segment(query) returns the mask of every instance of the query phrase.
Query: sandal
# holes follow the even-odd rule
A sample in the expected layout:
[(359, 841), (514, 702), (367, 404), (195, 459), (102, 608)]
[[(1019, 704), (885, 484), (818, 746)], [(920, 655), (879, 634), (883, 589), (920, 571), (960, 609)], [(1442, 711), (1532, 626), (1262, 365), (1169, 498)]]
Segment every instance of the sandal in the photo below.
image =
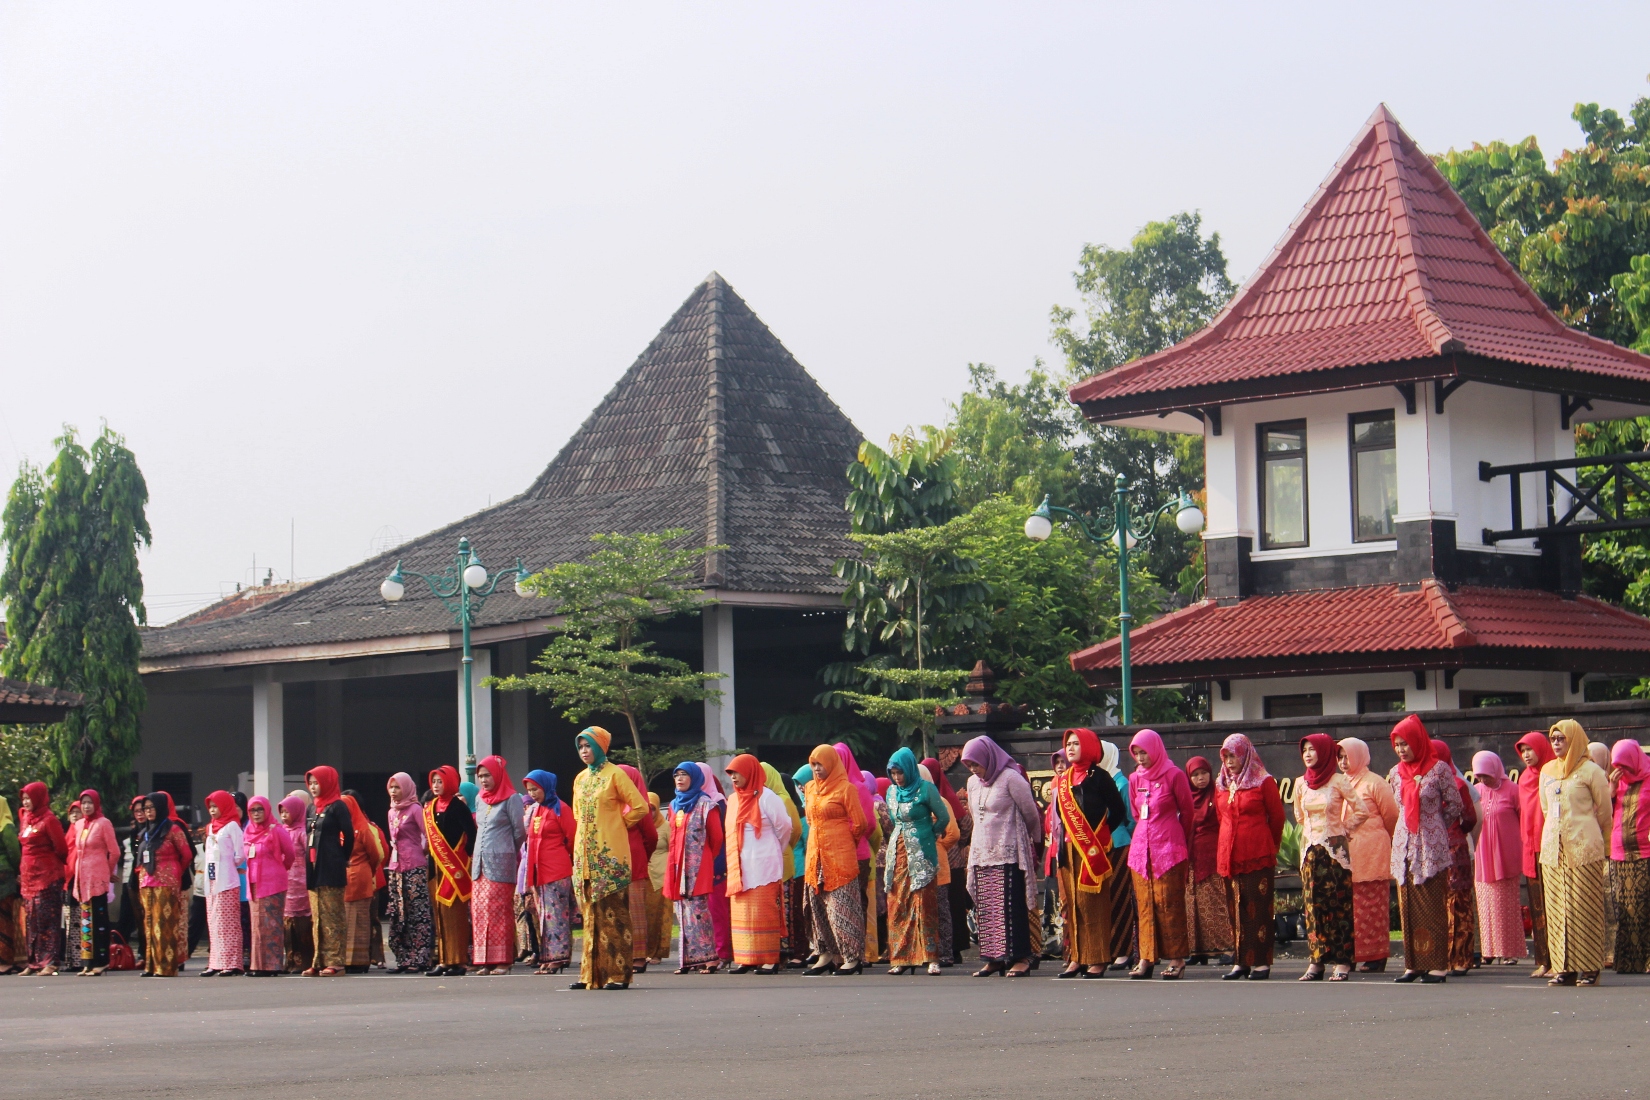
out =
[(1162, 980), (1179, 980), (1183, 974), (1186, 966), (1184, 964), (1178, 967), (1172, 966), (1166, 967), (1161, 976)]
[(1320, 968), (1315, 970), (1309, 967), (1297, 980), (1303, 982), (1316, 981), (1320, 981), (1324, 979), (1324, 971)]
[(931, 976), (941, 976), (943, 972), (940, 962), (930, 962), (927, 966), (927, 974)]
[(1350, 979), (1350, 969), (1344, 970), (1337, 967), (1329, 976), (1327, 980), (1333, 982), (1344, 982)]
[(891, 968), (886, 972), (891, 976), (902, 976), (911, 972), (915, 968), (911, 966), (899, 965)]
[(1551, 987), (1572, 986), (1576, 984), (1578, 976), (1574, 973), (1559, 972), (1554, 974), (1546, 983)]
[(1128, 978), (1131, 980), (1139, 980), (1150, 979), (1153, 975), (1155, 964), (1143, 960), (1133, 969), (1128, 972)]
[(1584, 972), (1578, 978), (1575, 984), (1579, 987), (1594, 987), (1599, 985), (1600, 981), (1600, 972)]
[(986, 965), (979, 970), (975, 971), (971, 976), (976, 977), (985, 977), (1005, 973), (1007, 968), (999, 961), (988, 961)]
[(318, 971), (318, 975), (322, 977), (329, 977), (340, 976), (345, 973), (344, 969), (336, 967), (329, 966)]

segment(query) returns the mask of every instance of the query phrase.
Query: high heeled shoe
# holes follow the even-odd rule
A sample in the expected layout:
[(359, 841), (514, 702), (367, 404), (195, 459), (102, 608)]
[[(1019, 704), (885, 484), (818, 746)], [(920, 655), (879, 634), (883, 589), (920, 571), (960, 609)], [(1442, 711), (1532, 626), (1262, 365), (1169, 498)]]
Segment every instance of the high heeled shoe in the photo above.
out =
[(1005, 973), (1007, 969), (1006, 965), (999, 961), (990, 961), (982, 968), (972, 973), (971, 977), (985, 977)]
[(835, 969), (828, 963), (822, 962), (814, 966), (806, 968), (803, 972), (804, 976), (816, 976), (824, 974)]
[(862, 973), (864, 965), (863, 960), (851, 968), (837, 968), (830, 971), (831, 975), (836, 976), (843, 976), (858, 975)]
[(887, 972), (890, 976), (902, 976), (911, 973), (914, 967), (907, 965), (898, 965), (890, 968)]
[(1234, 966), (1232, 969), (1222, 976), (1221, 980), (1225, 981), (1230, 980), (1238, 980), (1247, 978), (1251, 972), (1251, 968), (1247, 966)]

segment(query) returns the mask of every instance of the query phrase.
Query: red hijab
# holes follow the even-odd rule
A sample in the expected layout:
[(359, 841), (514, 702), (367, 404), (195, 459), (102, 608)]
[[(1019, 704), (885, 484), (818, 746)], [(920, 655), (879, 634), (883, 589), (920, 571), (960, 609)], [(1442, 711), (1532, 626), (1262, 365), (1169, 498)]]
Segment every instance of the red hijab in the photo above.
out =
[(240, 817), (238, 805), (231, 794), (223, 790), (216, 790), (207, 795), (205, 801), (209, 807), (214, 806), (219, 810), (218, 816), (210, 822), (210, 830), (214, 835), (230, 822), (239, 822)]
[(1337, 773), (1338, 746), (1332, 737), (1323, 733), (1313, 733), (1301, 739), (1300, 743), (1301, 749), (1310, 744), (1316, 751), (1318, 763), (1306, 769), (1305, 780), (1309, 789), (1318, 790), (1327, 784)]
[(496, 805), (517, 793), (507, 772), (507, 763), (501, 756), (494, 754), (481, 759), (478, 766), (486, 768), (496, 781), (492, 791), (483, 790), (480, 796), (482, 801), (489, 805)]
[(23, 823), (28, 824), (50, 814), (49, 803), (49, 790), (43, 782), (34, 781), (23, 786), (20, 791), (20, 816)]
[(960, 822), (964, 815), (962, 804), (956, 792), (946, 776), (936, 758), (925, 758), (919, 763), (927, 768), (937, 790), (951, 808), (954, 820)]
[(1540, 774), (1545, 764), (1557, 758), (1546, 732), (1532, 730), (1515, 742), (1518, 748), (1529, 747), (1537, 757), (1534, 767), (1524, 767), (1520, 753), (1520, 773), (1517, 781), (1520, 805), (1520, 829), (1526, 876), (1533, 878), (1537, 873), (1536, 861), (1540, 850), (1544, 825), (1544, 813), (1540, 800)]
[(435, 808), (437, 814), (445, 812), (453, 799), (459, 795), (460, 781), (456, 767), (449, 765), (443, 765), (429, 773), (429, 785), (433, 790), (437, 776), (442, 779), (443, 787), (442, 794), (435, 798)]
[(1069, 747), (1067, 751), (1069, 784), (1073, 787), (1081, 786), (1092, 766), (1097, 765), (1102, 756), (1100, 740), (1093, 730), (1085, 728), (1067, 729), (1062, 739), (1063, 746), (1068, 742), (1071, 735), (1075, 733), (1079, 739), (1079, 749), (1077, 760), (1070, 759)]
[(101, 798), (97, 791), (92, 789), (87, 789), (82, 791), (77, 801), (82, 802), (89, 798), (93, 803), (93, 810), (91, 814), (83, 816), (82, 820), (89, 823), (102, 816), (102, 807)]
[(311, 778), (315, 779), (319, 787), (319, 793), (315, 795), (315, 811), (319, 813), (341, 797), (341, 786), (337, 770), (329, 766), (316, 766), (306, 773), (306, 783)]
[[(1185, 770), (1192, 795), (1194, 807), (1194, 818), (1201, 820), (1208, 804), (1212, 802), (1216, 791), (1214, 780), (1214, 770), (1207, 758), (1195, 756), (1186, 761)], [(1192, 775), (1200, 770), (1210, 773), (1210, 782), (1201, 789), (1190, 783)]]
[(736, 802), (735, 819), (732, 826), (738, 837), (742, 838), (744, 825), (752, 825), (755, 836), (760, 837), (762, 824), (759, 808), (760, 797), (765, 786), (766, 777), (760, 763), (753, 754), (739, 754), (730, 761), (727, 771), (741, 775), (748, 781), (743, 791), (735, 787), (733, 798)]
[(1409, 714), (1394, 726), (1390, 736), (1395, 751), (1400, 740), (1411, 748), (1413, 758), (1412, 762), (1399, 761), (1398, 770), (1401, 779), (1401, 800), (1406, 827), (1413, 833), (1420, 829), (1420, 796), (1416, 781), (1437, 764), (1432, 741), (1417, 715)]

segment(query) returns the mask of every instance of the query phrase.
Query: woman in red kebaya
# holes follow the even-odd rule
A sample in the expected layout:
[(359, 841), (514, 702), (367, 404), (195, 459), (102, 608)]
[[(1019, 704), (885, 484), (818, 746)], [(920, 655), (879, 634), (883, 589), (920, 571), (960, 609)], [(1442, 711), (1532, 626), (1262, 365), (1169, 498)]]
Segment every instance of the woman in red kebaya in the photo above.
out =
[(1286, 815), (1277, 784), (1266, 769), (1251, 741), (1245, 735), (1233, 734), (1223, 742), (1220, 752), (1222, 767), (1216, 782), (1216, 805), (1221, 825), (1216, 861), (1218, 873), (1226, 880), (1228, 903), (1235, 935), (1234, 966), (1222, 979), (1269, 979), (1275, 936), (1274, 897), (1273, 886), (1277, 853)]

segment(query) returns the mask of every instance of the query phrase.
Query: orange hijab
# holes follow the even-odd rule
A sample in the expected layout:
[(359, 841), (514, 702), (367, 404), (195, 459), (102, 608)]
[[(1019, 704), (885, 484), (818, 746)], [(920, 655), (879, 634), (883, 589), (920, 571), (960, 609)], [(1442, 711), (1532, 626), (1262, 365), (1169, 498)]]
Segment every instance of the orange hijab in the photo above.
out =
[(753, 754), (740, 754), (732, 759), (726, 771), (743, 776), (748, 784), (741, 790), (736, 787), (732, 797), (736, 807), (733, 826), (736, 835), (741, 838), (744, 824), (752, 826), (755, 836), (760, 837), (762, 824), (759, 807), (760, 797), (765, 787), (766, 777), (760, 763)]

